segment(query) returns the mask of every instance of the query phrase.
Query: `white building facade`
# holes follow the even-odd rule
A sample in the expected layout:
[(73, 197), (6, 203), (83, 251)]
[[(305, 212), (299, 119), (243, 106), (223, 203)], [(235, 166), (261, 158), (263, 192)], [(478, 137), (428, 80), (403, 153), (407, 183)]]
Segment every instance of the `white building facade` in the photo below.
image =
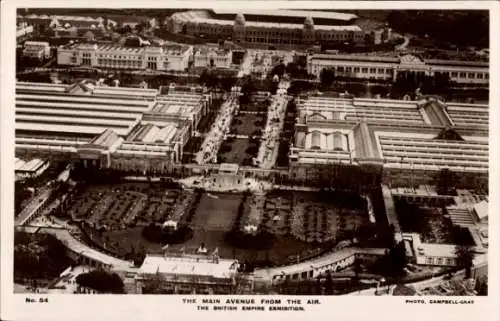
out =
[(366, 79), (395, 80), (399, 72), (407, 71), (421, 73), (430, 76), (440, 73), (448, 74), (451, 81), (466, 84), (489, 84), (489, 66), (488, 62), (431, 60), (424, 61), (412, 55), (407, 55), (400, 57), (382, 57), (343, 55), (325, 54), (315, 54), (308, 57), (307, 62), (307, 66), (308, 72), (315, 75), (319, 78), (322, 70), (326, 68), (334, 70), (336, 76)]
[(227, 50), (216, 48), (211, 48), (207, 49), (203, 48), (198, 50), (194, 54), (194, 67), (207, 67), (226, 68), (230, 68), (232, 64), (232, 50)]
[(27, 22), (21, 22), (17, 25), (16, 30), (16, 38), (20, 38), (21, 37), (31, 35), (29, 34), (33, 33), (33, 26), (28, 24)]
[(24, 45), (23, 54), (23, 56), (29, 58), (42, 60), (50, 58), (50, 46), (48, 42), (28, 41), (26, 41)]
[(145, 69), (165, 71), (184, 71), (188, 68), (190, 58), (193, 52), (193, 46), (178, 45), (158, 47), (127, 47), (112, 45), (86, 44), (78, 44), (76, 45), (62, 46), (58, 48), (57, 55), (57, 62), (59, 65), (72, 66), (84, 66), (98, 68), (123, 69)]

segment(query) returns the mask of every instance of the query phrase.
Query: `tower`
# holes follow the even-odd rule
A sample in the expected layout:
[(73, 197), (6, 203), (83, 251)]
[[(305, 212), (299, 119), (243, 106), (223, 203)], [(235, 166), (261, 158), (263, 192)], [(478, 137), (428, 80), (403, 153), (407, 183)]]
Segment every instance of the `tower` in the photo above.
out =
[(315, 40), (314, 23), (312, 17), (306, 17), (303, 28), (303, 38), (304, 44), (311, 45), (315, 44)]
[(233, 38), (236, 43), (243, 43), (245, 40), (245, 19), (243, 15), (244, 14), (238, 13), (236, 16), (234, 23), (233, 34)]

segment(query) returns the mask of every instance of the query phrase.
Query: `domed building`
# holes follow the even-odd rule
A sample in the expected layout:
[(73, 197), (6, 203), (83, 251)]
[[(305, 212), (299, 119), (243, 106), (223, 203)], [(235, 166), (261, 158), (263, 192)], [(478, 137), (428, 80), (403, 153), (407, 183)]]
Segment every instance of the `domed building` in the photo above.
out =
[(314, 27), (314, 23), (312, 17), (309, 16), (305, 18), (304, 23), (304, 29), (313, 29)]
[(234, 23), (234, 40), (239, 43), (244, 42), (245, 38), (245, 19), (243, 15), (244, 14), (238, 13), (235, 18)]
[(173, 32), (215, 41), (224, 40), (231, 40), (246, 47), (277, 49), (291, 49), (309, 47), (316, 44), (331, 43), (343, 43), (347, 42), (358, 43), (364, 41), (364, 33), (355, 23), (358, 16), (351, 14), (315, 11), (291, 10), (254, 10), (236, 11), (229, 9), (215, 9), (211, 10), (190, 11), (174, 13), (170, 19), (173, 23), (168, 29)]
[(242, 13), (238, 13), (236, 16), (235, 21), (235, 26), (244, 26), (245, 24), (245, 19)]
[(303, 32), (303, 37), (305, 42), (309, 44), (314, 44), (315, 40), (314, 23), (312, 17), (308, 16), (309, 17), (306, 17), (304, 21)]

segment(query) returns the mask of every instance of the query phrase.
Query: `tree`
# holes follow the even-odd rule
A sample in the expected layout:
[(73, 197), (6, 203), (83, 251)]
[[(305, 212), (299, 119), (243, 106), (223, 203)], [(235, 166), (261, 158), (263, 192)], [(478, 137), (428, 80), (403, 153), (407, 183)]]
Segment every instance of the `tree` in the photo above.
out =
[(333, 70), (329, 68), (323, 68), (320, 74), (320, 81), (322, 86), (325, 87), (330, 87), (332, 84), (334, 80), (335, 76), (335, 74)]
[(132, 28), (128, 24), (124, 26), (119, 29), (119, 32), (122, 34), (130, 34), (132, 32)]
[(407, 261), (406, 250), (405, 246), (404, 241), (400, 241), (400, 242), (396, 244), (391, 248), (390, 249), (389, 253), (392, 265), (394, 268), (394, 272), (395, 276), (399, 278), (405, 274), (404, 269), (406, 267)]
[(317, 278), (316, 276), (315, 292), (317, 292), (313, 294), (320, 295), (322, 294), (322, 292), (321, 277), (320, 279), (319, 275)]
[(325, 294), (328, 295), (333, 295), (333, 281), (332, 276), (330, 270), (327, 270), (326, 274), (325, 289)]
[(141, 266), (143, 262), (146, 257), (146, 254), (143, 248), (141, 248), (137, 253), (134, 249), (133, 258), (134, 264), (136, 267)]
[(205, 85), (210, 88), (213, 88), (220, 84), (220, 81), (217, 75), (214, 73), (206, 69), (205, 68), (199, 78), (200, 83), (204, 84)]
[(356, 257), (354, 263), (354, 271), (356, 280), (359, 281), (359, 275), (362, 271), (362, 263), (360, 258)]
[(446, 94), (448, 93), (451, 82), (450, 78), (448, 73), (446, 73), (436, 72), (434, 77), (435, 83), (435, 91), (438, 93), (442, 94)]
[(256, 89), (251, 78), (249, 77), (245, 79), (245, 83), (243, 85), (241, 89), (241, 93), (245, 95), (249, 95), (253, 93), (255, 90)]
[(156, 273), (153, 275), (145, 278), (144, 281), (144, 285), (142, 293), (145, 294), (163, 294), (166, 292), (165, 289), (165, 285), (166, 283), (162, 276), (158, 273)]
[(286, 65), (286, 72), (293, 78), (298, 76), (301, 70), (297, 64), (293, 62), (291, 62)]
[(30, 279), (43, 278), (52, 278), (58, 276), (66, 268), (74, 262), (66, 255), (66, 249), (63, 243), (54, 236), (49, 234), (41, 235), (33, 235), (19, 232), (15, 232), (14, 245), (14, 276), (17, 278), (26, 278)]
[(286, 67), (283, 63), (279, 63), (281, 64), (276, 65), (271, 71), (270, 75), (272, 76), (277, 75), (281, 78), (284, 74), (286, 69)]
[(477, 280), (476, 287), (477, 294), (480, 296), (487, 296), (488, 294), (488, 278), (487, 276), (483, 276)]
[(101, 270), (95, 270), (90, 272), (81, 274), (76, 277), (76, 281), (78, 285), (96, 290), (100, 292), (117, 294), (124, 293), (124, 285), (122, 279), (115, 273), (111, 273)]
[(443, 168), (438, 172), (436, 187), (438, 194), (443, 195), (455, 195), (455, 186), (457, 182), (458, 178), (455, 173), (451, 171), (447, 168)]
[(473, 247), (465, 245), (457, 245), (455, 249), (455, 253), (457, 256), (457, 266), (460, 268), (465, 268), (466, 272), (465, 277), (467, 279), (471, 277), (471, 269), (473, 266), (473, 262), (475, 255), (475, 253)]

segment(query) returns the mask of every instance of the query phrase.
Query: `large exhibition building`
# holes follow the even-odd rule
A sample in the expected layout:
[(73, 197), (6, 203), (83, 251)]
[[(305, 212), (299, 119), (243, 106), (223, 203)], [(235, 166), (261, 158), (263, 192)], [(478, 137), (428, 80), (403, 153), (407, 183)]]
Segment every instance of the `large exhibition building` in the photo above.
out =
[[(461, 179), (473, 184), (488, 176), (488, 106), (479, 104), (444, 103), (433, 98), (423, 98), (419, 101), (355, 98), (336, 98), (323, 95), (297, 97), (298, 115), (295, 127), (295, 139), (289, 152), (291, 176), (306, 179), (325, 176), (325, 171), (332, 172), (331, 165), (353, 168), (374, 168), (394, 185), (398, 181), (405, 185), (412, 181), (423, 184), (432, 180), (443, 167), (462, 174)], [(16, 89), (16, 157), (23, 159), (39, 158), (120, 170), (157, 174), (168, 172), (172, 165), (181, 163), (184, 146), (193, 135), (201, 119), (207, 114), (212, 102), (210, 95), (202, 88), (182, 88), (171, 85), (166, 96), (153, 89), (102, 87), (86, 81), (71, 85), (65, 85), (18, 82)]]
[(448, 75), (450, 80), (454, 82), (466, 84), (485, 85), (489, 83), (489, 63), (477, 61), (464, 61), (442, 60), (433, 59), (425, 60), (410, 54), (403, 55), (401, 57), (393, 56), (353, 55), (331, 54), (320, 53), (307, 56), (307, 68), (309, 73), (313, 74), (319, 78), (322, 70), (326, 68), (334, 71), (336, 76), (353, 78), (387, 80), (395, 81), (399, 72), (411, 72), (424, 74), (428, 76), (433, 76), (439, 73)]
[(290, 159), (298, 175), (308, 167), (319, 168), (323, 165), (340, 164), (356, 166), (382, 166), (384, 175), (394, 184), (398, 181), (406, 185), (412, 181), (426, 183), (432, 179), (436, 172), (444, 168), (464, 174), (462, 179), (471, 179), (488, 178), (488, 106), (477, 104), (443, 103), (432, 98), (424, 98), (418, 101), (355, 98), (351, 99), (314, 95), (298, 99), (299, 116), (297, 117), (295, 142), (291, 148)]
[(160, 95), (157, 89), (148, 89), (107, 87), (97, 86), (91, 82), (86, 81), (71, 85), (17, 82), (16, 87), (16, 154), (20, 159), (37, 157), (48, 158), (52, 161), (61, 161), (102, 168), (109, 168), (144, 171), (158, 171), (168, 165), (180, 161), (183, 147), (191, 136), (199, 121), (207, 113), (211, 103), (211, 97), (201, 88), (179, 88), (174, 85), (170, 87), (167, 95)]
[(249, 47), (273, 47), (277, 49), (288, 49), (300, 47), (307, 47), (318, 43), (329, 42), (337, 42), (341, 43), (348, 42), (358, 43), (364, 41), (364, 34), (360, 27), (355, 24), (357, 16), (352, 14), (316, 11), (288, 10), (246, 10), (242, 11), (213, 9), (215, 10), (197, 10), (175, 13), (168, 19), (166, 24), (170, 32), (216, 40), (220, 39), (225, 40), (231, 39), (236, 43)]
[(58, 65), (69, 66), (79, 66), (101, 68), (128, 69), (146, 69), (168, 71), (185, 71), (188, 67), (193, 51), (193, 46), (176, 44), (174, 45), (133, 47), (110, 44), (76, 43), (71, 43), (67, 45), (61, 46), (57, 49), (57, 61)]

